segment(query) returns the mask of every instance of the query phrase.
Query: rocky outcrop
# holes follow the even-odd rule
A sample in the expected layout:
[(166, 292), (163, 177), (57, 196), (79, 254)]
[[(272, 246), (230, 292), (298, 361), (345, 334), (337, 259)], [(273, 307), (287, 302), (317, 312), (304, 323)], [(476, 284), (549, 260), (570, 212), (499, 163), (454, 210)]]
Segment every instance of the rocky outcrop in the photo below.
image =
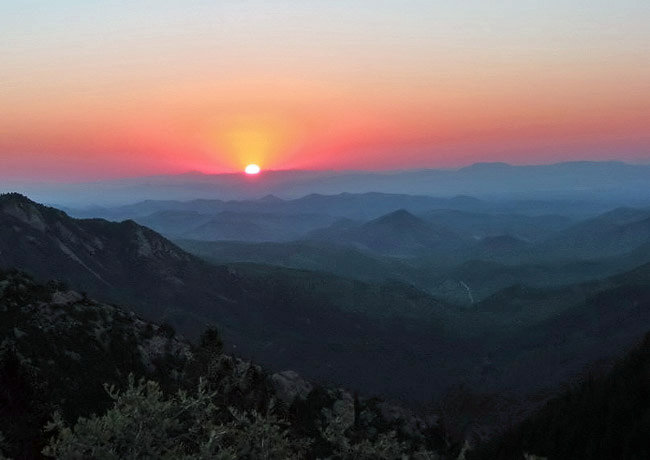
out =
[(313, 385), (299, 376), (296, 372), (290, 370), (274, 374), (270, 378), (271, 384), (277, 398), (285, 403), (285, 404), (290, 405), (298, 398), (304, 400), (313, 389)]

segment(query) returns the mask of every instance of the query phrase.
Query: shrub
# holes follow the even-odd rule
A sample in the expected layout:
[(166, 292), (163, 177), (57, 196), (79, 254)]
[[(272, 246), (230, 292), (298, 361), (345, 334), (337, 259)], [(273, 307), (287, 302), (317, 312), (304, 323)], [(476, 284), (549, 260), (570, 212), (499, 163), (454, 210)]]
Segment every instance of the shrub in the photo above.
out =
[(166, 337), (170, 339), (174, 337), (176, 333), (176, 332), (173, 326), (166, 322), (164, 322), (160, 325), (159, 329), (159, 333)]
[(223, 343), (218, 332), (216, 328), (212, 327), (208, 327), (202, 334), (199, 342), (201, 347), (206, 349), (210, 349), (218, 353), (220, 353), (223, 349)]
[[(137, 384), (131, 375), (127, 389), (122, 393), (109, 386), (105, 388), (115, 403), (104, 415), (78, 419), (74, 426), (69, 428), (58, 414), (45, 428), (55, 434), (43, 451), (44, 455), (62, 459), (93, 458), (113, 459), (130, 458), (196, 459), (211, 458), (224, 460), (241, 458), (258, 459), (283, 459), (302, 458), (310, 442), (302, 439), (289, 440), (285, 423), (270, 412), (263, 415), (255, 412), (245, 413), (230, 409), (228, 414), (223, 414), (212, 402), (215, 394), (207, 391), (202, 381), (194, 395), (181, 391), (166, 399), (158, 383), (142, 379)], [(225, 415), (229, 416), (230, 422), (217, 422)]]

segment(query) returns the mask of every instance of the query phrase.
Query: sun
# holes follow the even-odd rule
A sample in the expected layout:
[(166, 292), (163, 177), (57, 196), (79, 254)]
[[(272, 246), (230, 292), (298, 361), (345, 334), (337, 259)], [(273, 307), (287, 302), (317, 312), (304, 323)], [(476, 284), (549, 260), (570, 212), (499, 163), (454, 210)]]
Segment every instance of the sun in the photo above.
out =
[(255, 164), (250, 164), (246, 166), (245, 171), (246, 174), (253, 175), (260, 173), (261, 170), (259, 166)]

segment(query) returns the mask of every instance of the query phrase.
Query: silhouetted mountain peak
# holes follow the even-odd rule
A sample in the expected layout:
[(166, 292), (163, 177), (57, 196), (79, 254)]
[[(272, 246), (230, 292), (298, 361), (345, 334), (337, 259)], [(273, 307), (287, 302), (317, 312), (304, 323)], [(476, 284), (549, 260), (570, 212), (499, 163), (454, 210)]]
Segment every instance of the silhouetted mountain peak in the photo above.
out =
[(12, 193), (0, 194), (0, 210), (10, 209), (14, 209), (18, 207), (24, 209), (30, 208), (37, 209), (46, 209), (47, 207), (43, 205), (37, 203), (31, 200), (27, 197), (19, 193), (13, 192)]
[(404, 209), (400, 209), (373, 220), (364, 225), (365, 227), (374, 226), (394, 226), (396, 229), (401, 228), (405, 229), (411, 227), (416, 227), (423, 228), (428, 227), (428, 224), (423, 220)]
[(448, 243), (452, 244), (458, 239), (456, 235), (444, 228), (438, 228), (403, 209), (400, 209), (368, 222), (357, 228), (347, 231), (344, 237), (369, 249), (396, 255), (413, 254), (418, 251)]
[(466, 172), (484, 172), (498, 171), (506, 169), (510, 169), (514, 167), (508, 163), (502, 162), (479, 162), (466, 167), (460, 169), (459, 171)]
[(30, 267), (32, 274), (46, 278), (54, 269), (64, 280), (77, 275), (83, 278), (82, 287), (88, 288), (114, 286), (129, 280), (131, 271), (146, 268), (149, 274), (160, 273), (170, 282), (176, 282), (177, 278), (166, 273), (171, 265), (186, 262), (193, 258), (157, 233), (130, 220), (117, 223), (99, 219), (74, 219), (61, 211), (38, 204), (19, 194), (0, 196), (0, 267)]
[(607, 221), (618, 224), (624, 224), (650, 217), (650, 209), (646, 208), (620, 207), (594, 218), (600, 221)]
[(7, 202), (28, 202), (33, 203), (30, 199), (23, 195), (17, 192), (9, 192), (11, 193), (6, 193), (0, 194), (0, 204), (3, 204)]
[(258, 202), (265, 203), (280, 203), (285, 201), (280, 198), (272, 194), (268, 194), (259, 199)]
[(69, 218), (65, 212), (39, 204), (31, 200), (27, 197), (18, 193), (9, 193), (0, 195), (0, 217), (4, 217), (4, 220), (13, 219), (15, 223), (25, 224), (32, 228), (42, 232), (46, 231), (52, 219), (63, 218)]

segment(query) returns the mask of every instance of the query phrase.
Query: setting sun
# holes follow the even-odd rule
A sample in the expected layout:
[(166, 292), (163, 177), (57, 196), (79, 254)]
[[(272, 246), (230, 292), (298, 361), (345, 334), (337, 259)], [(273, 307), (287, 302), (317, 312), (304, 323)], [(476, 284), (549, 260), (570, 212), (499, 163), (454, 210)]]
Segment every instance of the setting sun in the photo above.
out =
[(255, 164), (250, 164), (246, 166), (245, 171), (246, 174), (253, 175), (258, 174), (260, 171), (261, 170), (259, 166)]

